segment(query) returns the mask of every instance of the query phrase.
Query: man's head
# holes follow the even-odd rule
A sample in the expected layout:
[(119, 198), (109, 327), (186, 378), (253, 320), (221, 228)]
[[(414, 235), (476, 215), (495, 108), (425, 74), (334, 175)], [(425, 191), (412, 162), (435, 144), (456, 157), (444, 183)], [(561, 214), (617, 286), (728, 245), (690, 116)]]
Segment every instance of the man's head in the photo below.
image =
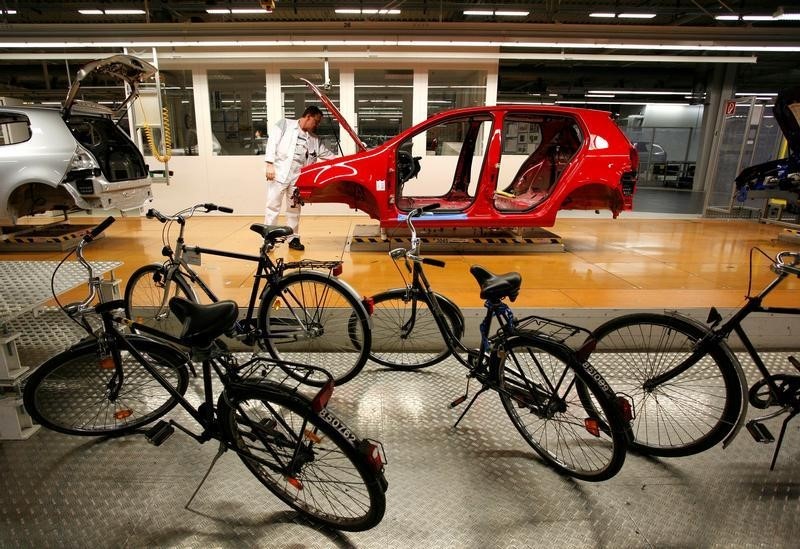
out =
[(300, 128), (304, 131), (314, 134), (321, 121), (323, 114), (320, 108), (313, 106), (308, 106), (303, 112), (301, 117), (298, 121)]

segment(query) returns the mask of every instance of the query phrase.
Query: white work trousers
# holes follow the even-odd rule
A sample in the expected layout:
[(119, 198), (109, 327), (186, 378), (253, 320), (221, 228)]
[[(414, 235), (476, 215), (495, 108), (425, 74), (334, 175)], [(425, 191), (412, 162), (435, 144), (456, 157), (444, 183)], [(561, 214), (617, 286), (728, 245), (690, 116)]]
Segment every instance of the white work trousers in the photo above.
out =
[(292, 207), (292, 195), (295, 189), (295, 185), (284, 185), (275, 181), (267, 181), (267, 191), (265, 213), (264, 224), (269, 225), (276, 225), (283, 201), (286, 200), (286, 224), (293, 230), (293, 237), (288, 239), (299, 238), (299, 228), (300, 206)]

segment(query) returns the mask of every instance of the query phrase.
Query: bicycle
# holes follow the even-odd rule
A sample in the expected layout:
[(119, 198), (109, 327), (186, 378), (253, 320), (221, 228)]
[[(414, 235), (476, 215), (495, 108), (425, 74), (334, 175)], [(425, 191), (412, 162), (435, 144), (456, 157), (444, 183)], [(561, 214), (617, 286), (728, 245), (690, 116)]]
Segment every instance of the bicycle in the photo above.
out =
[[(222, 453), (233, 450), (259, 481), (282, 501), (316, 523), (338, 529), (360, 531), (378, 525), (385, 512), (384, 452), (379, 442), (359, 437), (327, 407), (334, 386), (331, 376), (322, 369), (295, 363), (278, 364), (272, 359), (256, 354), (242, 364), (217, 338), (235, 323), (239, 307), (231, 300), (201, 306), (178, 297), (170, 299), (170, 310), (183, 324), (183, 332), (177, 338), (117, 315), (124, 305), (121, 299), (92, 305), (101, 282), (83, 256), (83, 249), (114, 220), (110, 217), (85, 236), (76, 248), (77, 260), (87, 269), (89, 294), (83, 302), (62, 306), (66, 314), (88, 332), (86, 338), (46, 361), (28, 378), (23, 391), (23, 403), (33, 419), (49, 429), (70, 435), (111, 436), (140, 433), (158, 447), (174, 433), (176, 427), (200, 443), (219, 440), (219, 451), (187, 504), (188, 508)], [(202, 362), (203, 398), (198, 407), (185, 398), (190, 372), (195, 373), (192, 359), (173, 345), (188, 349), (192, 358)], [(203, 430), (198, 435), (174, 420), (160, 419), (179, 404)], [(296, 378), (324, 375), (328, 381), (310, 397), (299, 390), (304, 386)], [(212, 371), (223, 385), (215, 404)], [(292, 378), (283, 371), (290, 368), (296, 372)], [(130, 333), (126, 328), (135, 328), (139, 333)]]
[[(413, 218), (440, 207), (434, 204), (410, 211), (405, 219), (411, 234), (410, 247), (391, 250), (390, 256), (404, 281), (404, 287), (389, 290), (373, 296), (373, 344), (370, 357), (378, 363), (393, 369), (410, 370), (432, 366), (451, 354), (467, 369), (467, 391), (449, 405), (453, 408), (468, 400), (470, 379), (475, 379), (482, 385), (454, 424), (454, 430), (481, 394), (489, 389), (497, 392), (510, 419), (523, 438), (547, 463), (560, 472), (588, 481), (601, 481), (612, 477), (621, 469), (625, 457), (627, 424), (622, 414), (624, 399), (619, 399), (587, 359), (592, 349), (591, 340), (574, 350), (565, 342), (587, 331), (577, 327), (538, 317), (516, 318), (504, 300), (515, 301), (521, 285), (519, 273), (495, 274), (480, 266), (472, 266), (470, 272), (478, 283), (486, 312), (480, 327), (481, 343), (478, 349), (467, 348), (460, 340), (465, 326), (462, 313), (453, 302), (432, 289), (422, 265), (445, 267), (443, 261), (420, 256), (420, 241), (413, 224)], [(411, 277), (409, 283), (398, 263), (402, 258)], [(490, 334), (494, 318), (500, 326), (496, 333)]]
[[(174, 336), (180, 328), (167, 306), (171, 297), (178, 296), (199, 303), (196, 287), (212, 302), (220, 300), (190, 265), (200, 265), (204, 254), (255, 262), (257, 266), (245, 317), (236, 323), (232, 334), (251, 346), (257, 344), (279, 362), (286, 360), (304, 363), (324, 363), (337, 384), (345, 383), (357, 375), (367, 361), (371, 340), (368, 310), (351, 287), (337, 277), (342, 273), (342, 262), (307, 260), (286, 263), (282, 258), (273, 260), (268, 253), (293, 232), (289, 227), (252, 224), (249, 228), (263, 238), (263, 243), (257, 256), (185, 245), (184, 234), (187, 220), (197, 211), (233, 213), (233, 209), (208, 203), (189, 207), (170, 217), (150, 208), (146, 215), (164, 224), (162, 235), (164, 262), (142, 266), (131, 275), (125, 289), (126, 313), (128, 317)], [(170, 243), (170, 230), (175, 222), (180, 228), (174, 247)], [(315, 376), (305, 381), (320, 387), (326, 379)]]
[[(596, 348), (591, 358), (593, 363), (616, 390), (631, 396), (636, 416), (633, 421), (631, 447), (643, 453), (668, 457), (687, 456), (707, 450), (722, 441), (725, 449), (744, 425), (756, 441), (768, 443), (775, 440), (763, 421), (786, 413), (770, 468), (774, 469), (788, 422), (800, 412), (800, 376), (770, 372), (741, 324), (751, 313), (800, 314), (800, 307), (764, 307), (763, 300), (789, 276), (800, 276), (800, 252), (781, 251), (771, 262), (771, 269), (777, 276), (755, 295), (751, 295), (753, 279), (753, 255), (756, 251), (769, 257), (763, 250), (752, 248), (750, 260), (750, 280), (744, 304), (725, 322), (717, 309), (712, 307), (705, 325), (675, 312), (628, 314), (608, 321), (595, 330)], [(742, 365), (726, 342), (731, 333), (736, 333), (762, 378), (748, 388)], [(762, 409), (777, 406), (778, 411), (746, 422), (748, 401), (755, 408)], [(789, 363), (800, 372), (800, 361), (789, 355)]]

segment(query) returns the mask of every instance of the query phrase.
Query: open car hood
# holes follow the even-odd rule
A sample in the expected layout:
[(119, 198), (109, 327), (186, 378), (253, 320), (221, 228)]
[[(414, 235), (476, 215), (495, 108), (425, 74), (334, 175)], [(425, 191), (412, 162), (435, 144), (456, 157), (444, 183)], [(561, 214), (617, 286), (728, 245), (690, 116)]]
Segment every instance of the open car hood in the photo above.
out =
[(800, 87), (794, 87), (780, 92), (777, 97), (773, 111), (775, 117), (788, 143), (789, 149), (793, 155), (800, 155)]
[(367, 148), (357, 134), (338, 109), (326, 95), (314, 84), (305, 78), (297, 77), (304, 81), (309, 88), (320, 100), (325, 106), (330, 113), (339, 123), (342, 128), (344, 128), (354, 141), (358, 152), (365, 151)]
[(120, 54), (88, 63), (79, 70), (64, 102), (64, 115), (68, 115), (76, 104), (78, 95), (82, 82), (89, 74), (97, 72), (111, 76), (128, 84), (130, 88), (130, 93), (125, 99), (111, 114), (118, 115), (127, 108), (128, 104), (138, 96), (138, 87), (140, 83), (156, 74), (157, 70), (154, 66), (138, 58), (127, 55)]

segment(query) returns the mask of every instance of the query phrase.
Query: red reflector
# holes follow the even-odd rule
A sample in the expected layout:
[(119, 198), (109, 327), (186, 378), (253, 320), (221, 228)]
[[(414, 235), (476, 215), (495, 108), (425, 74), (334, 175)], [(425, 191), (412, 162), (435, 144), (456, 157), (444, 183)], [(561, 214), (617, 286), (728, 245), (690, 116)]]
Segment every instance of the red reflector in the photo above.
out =
[(332, 269), (332, 274), (337, 277), (341, 275), (343, 271), (343, 265), (339, 264)]
[(371, 297), (363, 297), (362, 299), (362, 303), (364, 306), (369, 316), (371, 317), (374, 312), (374, 299)]
[(301, 481), (294, 477), (285, 477), (288, 483), (292, 485), (293, 487), (299, 491), (303, 489), (303, 487)]
[(314, 413), (318, 413), (327, 406), (334, 389), (334, 384), (333, 380), (329, 380), (319, 391), (312, 401), (312, 409)]
[(622, 396), (617, 396), (617, 404), (624, 421), (628, 422), (632, 421), (634, 417), (633, 410), (632, 406), (630, 402), (626, 397)]
[(599, 423), (596, 419), (592, 418), (586, 418), (584, 421), (585, 429), (591, 434), (596, 437), (600, 437), (600, 430)]
[(111, 370), (115, 369), (115, 367), (113, 357), (108, 356), (110, 357), (105, 357), (100, 360), (100, 368), (103, 369), (107, 370)]
[(383, 459), (381, 454), (381, 450), (379, 446), (369, 441), (368, 446), (367, 458), (369, 462), (372, 466), (374, 471), (382, 471), (384, 464)]
[(114, 413), (114, 418), (118, 420), (120, 420), (125, 419), (129, 417), (133, 414), (132, 410), (128, 409), (123, 409), (125, 410), (119, 410)]

